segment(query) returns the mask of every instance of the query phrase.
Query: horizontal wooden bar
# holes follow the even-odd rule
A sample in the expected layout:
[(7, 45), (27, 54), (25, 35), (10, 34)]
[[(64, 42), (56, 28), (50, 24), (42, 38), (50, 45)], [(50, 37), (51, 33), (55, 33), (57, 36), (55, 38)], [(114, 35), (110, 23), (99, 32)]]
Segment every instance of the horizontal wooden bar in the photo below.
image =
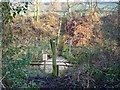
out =
[[(53, 62), (51, 61), (31, 61), (34, 62)], [(58, 62), (68, 63), (70, 62), (64, 61), (55, 61)]]
[[(44, 64), (29, 64), (32, 66), (37, 66), (44, 65)], [(74, 66), (72, 65), (57, 65), (60, 66)], [(53, 65), (51, 64), (45, 64), (47, 65)]]

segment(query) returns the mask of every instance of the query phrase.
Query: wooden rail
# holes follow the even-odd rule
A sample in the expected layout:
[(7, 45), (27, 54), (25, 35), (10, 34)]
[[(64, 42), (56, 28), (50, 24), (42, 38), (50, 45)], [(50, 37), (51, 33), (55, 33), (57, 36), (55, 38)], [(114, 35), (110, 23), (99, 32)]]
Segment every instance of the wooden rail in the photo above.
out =
[[(44, 64), (33, 64), (33, 63), (29, 65), (33, 66), (37, 66), (44, 65)], [(63, 66), (72, 67), (74, 65), (57, 65), (59, 66)], [(53, 65), (51, 64), (45, 64), (47, 65)]]
[[(32, 63), (35, 62), (39, 63), (38, 62), (40, 63), (45, 62), (53, 62), (51, 61), (44, 61), (38, 60), (40, 61), (35, 60), (33, 61), (32, 62)], [(70, 63), (67, 61), (57, 61), (55, 62), (66, 63)]]
[[(59, 76), (59, 68), (60, 66), (73, 67), (73, 65), (71, 64), (68, 63), (70, 62), (64, 61), (66, 62), (62, 61), (57, 61), (57, 63), (60, 63), (58, 64), (57, 65), (57, 76)], [(53, 62), (51, 61), (31, 61), (33, 62), (29, 65), (33, 66), (37, 66), (46, 65), (44, 66), (48, 65), (52, 65), (52, 63), (50, 64), (45, 63), (47, 64), (41, 63), (43, 62)], [(63, 64), (59, 64), (61, 63), (63, 63)], [(44, 71), (45, 73), (45, 68)]]
[[(29, 65), (35, 66), (36, 64), (36, 66), (43, 65), (45, 65), (41, 62), (51, 62), (52, 64), (52, 61), (31, 61), (33, 62)], [(58, 64), (56, 65), (63, 66), (69, 66), (67, 67), (72, 66), (74, 66), (68, 63), (70, 62), (64, 61), (66, 62), (62, 61), (57, 61), (57, 63), (65, 63), (63, 64)], [(53, 65), (51, 64), (45, 64), (48, 65)]]

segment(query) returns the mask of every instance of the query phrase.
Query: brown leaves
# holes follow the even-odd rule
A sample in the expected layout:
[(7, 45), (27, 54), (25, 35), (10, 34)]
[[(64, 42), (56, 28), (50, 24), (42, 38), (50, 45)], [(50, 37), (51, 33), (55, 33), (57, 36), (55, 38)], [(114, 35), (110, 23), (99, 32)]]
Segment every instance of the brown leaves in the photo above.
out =
[[(75, 33), (74, 31), (74, 36), (75, 34), (76, 38), (79, 38), (77, 45), (83, 45), (88, 43), (90, 39), (93, 34), (91, 29), (84, 26), (78, 25), (76, 28)], [(73, 39), (73, 41), (74, 41), (74, 40)]]
[[(81, 45), (85, 45), (89, 44), (92, 40), (94, 37), (94, 39), (98, 37), (100, 38), (102, 37), (100, 33), (100, 32), (97, 31), (101, 28), (99, 27), (100, 25), (100, 19), (97, 14), (97, 13), (93, 11), (89, 11), (86, 15), (87, 16), (82, 17), (80, 16), (76, 18), (75, 18), (72, 20), (68, 21), (68, 22), (65, 29), (66, 30), (68, 35), (71, 36), (71, 32), (73, 36), (72, 38), (73, 44), (74, 45), (78, 46)], [(75, 26), (74, 24), (75, 21)], [(96, 28), (97, 27), (99, 28)]]
[[(13, 24), (11, 26), (14, 33), (14, 36), (18, 38), (21, 42), (22, 39), (23, 42), (27, 40), (28, 39), (32, 38), (32, 39), (36, 40), (37, 37), (39, 40), (43, 38), (48, 38), (52, 37), (56, 35), (60, 27), (59, 26), (59, 16), (53, 13), (47, 13), (49, 14), (45, 14), (39, 17), (39, 21), (37, 23), (36, 21), (31, 18), (33, 17), (27, 17), (27, 18), (23, 16), (16, 16), (16, 18), (14, 20)], [(30, 40), (28, 40), (28, 42), (33, 42)]]

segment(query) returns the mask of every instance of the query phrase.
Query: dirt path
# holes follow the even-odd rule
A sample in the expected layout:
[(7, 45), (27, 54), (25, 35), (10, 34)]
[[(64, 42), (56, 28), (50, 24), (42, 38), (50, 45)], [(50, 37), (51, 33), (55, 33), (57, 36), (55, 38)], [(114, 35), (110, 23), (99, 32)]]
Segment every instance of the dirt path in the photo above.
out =
[[(78, 88), (82, 87), (78, 84), (79, 83), (74, 81), (69, 77), (71, 76), (58, 77), (54, 77), (50, 75), (44, 74), (37, 74), (39, 75), (34, 75), (30, 76), (27, 80), (27, 83), (31, 82), (29, 81), (33, 81), (41, 88), (53, 88), (51, 89), (56, 88), (69, 88), (69, 90), (75, 87), (80, 87)], [(74, 82), (76, 83), (73, 83)]]

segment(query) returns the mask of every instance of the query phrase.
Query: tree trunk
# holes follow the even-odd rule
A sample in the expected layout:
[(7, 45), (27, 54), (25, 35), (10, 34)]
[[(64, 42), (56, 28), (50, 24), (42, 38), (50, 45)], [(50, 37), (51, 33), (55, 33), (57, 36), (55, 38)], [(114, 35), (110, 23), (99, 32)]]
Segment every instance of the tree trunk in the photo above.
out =
[(60, 34), (58, 38), (59, 39), (58, 48), (58, 56), (61, 56), (62, 54), (63, 47), (64, 43), (64, 36), (63, 38), (64, 33), (65, 23), (67, 22), (67, 18), (62, 17), (61, 23)]

